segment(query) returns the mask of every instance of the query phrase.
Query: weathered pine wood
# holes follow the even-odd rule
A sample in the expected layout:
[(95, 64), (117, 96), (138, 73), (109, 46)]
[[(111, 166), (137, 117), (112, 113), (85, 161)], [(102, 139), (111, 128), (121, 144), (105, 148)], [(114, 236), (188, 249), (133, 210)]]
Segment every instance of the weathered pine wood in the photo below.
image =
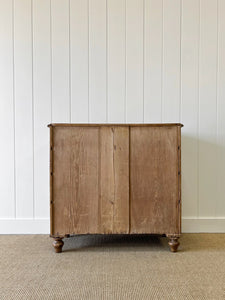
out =
[(51, 235), (56, 236), (63, 236), (67, 234), (98, 233), (128, 233), (129, 229), (129, 127), (91, 127), (89, 128), (80, 126), (75, 128), (63, 127), (51, 128), (54, 144), (51, 151), (53, 157), (51, 165), (51, 187), (55, 187), (51, 195), (51, 215)]
[(103, 123), (97, 124), (99, 123), (51, 123), (53, 124), (49, 124), (48, 127), (78, 127), (82, 126), (87, 127), (98, 127), (102, 126), (107, 127), (107, 126), (112, 127), (112, 126), (125, 127), (146, 127), (161, 127), (178, 126), (183, 127), (183, 124), (179, 123), (155, 123), (157, 124), (149, 123), (135, 123), (131, 124), (131, 123), (122, 124), (118, 123), (114, 124), (108, 123), (107, 124)]
[(178, 148), (177, 154), (178, 156), (178, 200), (177, 209), (178, 223), (179, 233), (181, 233), (181, 212), (182, 214), (181, 208), (182, 210), (181, 203), (181, 169), (181, 127), (177, 127), (177, 136), (178, 142), (177, 140)]
[(100, 204), (101, 208), (100, 223), (100, 233), (129, 233), (129, 127), (114, 127), (100, 127), (100, 160), (101, 164), (100, 169), (100, 184), (101, 188), (100, 195)]
[(123, 233), (132, 234), (163, 234), (169, 238), (169, 245), (172, 252), (176, 252), (179, 245), (178, 239), (181, 232), (181, 128), (183, 124), (172, 124), (99, 124), (50, 124), (50, 172), (51, 176), (50, 183), (50, 198), (51, 236), (55, 238), (54, 245), (56, 252), (61, 252), (63, 244), (62, 238), (78, 234), (119, 234)]
[(53, 216), (53, 127), (50, 127), (50, 234), (53, 235), (53, 225), (54, 221)]
[(54, 188), (53, 195), (53, 212), (53, 235), (77, 234), (86, 233), (98, 233), (98, 216), (99, 194), (98, 185), (99, 143), (98, 128), (89, 128), (77, 127), (72, 129), (64, 127), (58, 127), (54, 129), (53, 164), (53, 184)]
[(130, 233), (158, 233), (163, 234), (176, 233), (180, 233), (180, 217), (178, 209), (179, 192), (178, 173), (178, 132), (177, 127), (130, 127), (130, 198), (131, 224)]

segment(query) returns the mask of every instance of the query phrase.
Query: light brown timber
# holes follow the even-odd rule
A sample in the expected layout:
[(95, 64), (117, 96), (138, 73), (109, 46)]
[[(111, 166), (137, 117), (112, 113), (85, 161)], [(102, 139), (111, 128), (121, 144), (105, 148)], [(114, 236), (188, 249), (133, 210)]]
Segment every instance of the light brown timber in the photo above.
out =
[(178, 239), (181, 232), (181, 129), (183, 125), (178, 123), (150, 124), (57, 124), (49, 124), (50, 130), (50, 234), (55, 239), (54, 246), (57, 251), (61, 252), (63, 244), (62, 238), (78, 234), (145, 234), (162, 234), (169, 237), (169, 244), (171, 251), (175, 252), (179, 245)]

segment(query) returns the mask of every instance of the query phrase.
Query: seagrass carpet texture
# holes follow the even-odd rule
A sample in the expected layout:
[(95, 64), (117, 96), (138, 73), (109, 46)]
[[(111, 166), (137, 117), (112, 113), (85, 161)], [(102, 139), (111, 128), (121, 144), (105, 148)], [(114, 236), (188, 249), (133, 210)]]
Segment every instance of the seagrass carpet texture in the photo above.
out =
[(88, 235), (66, 238), (64, 242), (63, 253), (55, 254), (52, 245), (52, 239), (47, 235), (0, 235), (0, 299), (43, 299), (73, 299), (88, 300), (165, 299), (178, 300), (185, 299), (213, 299), (217, 300), (225, 299), (225, 234), (183, 234), (180, 240), (181, 244), (178, 253), (171, 253), (167, 245), (167, 238), (147, 235)]

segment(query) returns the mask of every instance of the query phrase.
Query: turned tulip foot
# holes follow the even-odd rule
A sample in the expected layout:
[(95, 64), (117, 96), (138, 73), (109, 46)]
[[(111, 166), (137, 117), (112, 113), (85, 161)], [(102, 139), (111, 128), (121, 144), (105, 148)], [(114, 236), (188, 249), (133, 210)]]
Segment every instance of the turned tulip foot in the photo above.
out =
[(60, 253), (62, 252), (62, 248), (64, 244), (63, 240), (61, 239), (63, 238), (57, 237), (55, 239), (54, 237), (53, 246), (54, 248), (56, 253)]
[(171, 252), (177, 252), (178, 247), (180, 244), (178, 240), (180, 236), (176, 235), (167, 235), (167, 236), (169, 239), (168, 245), (169, 245)]

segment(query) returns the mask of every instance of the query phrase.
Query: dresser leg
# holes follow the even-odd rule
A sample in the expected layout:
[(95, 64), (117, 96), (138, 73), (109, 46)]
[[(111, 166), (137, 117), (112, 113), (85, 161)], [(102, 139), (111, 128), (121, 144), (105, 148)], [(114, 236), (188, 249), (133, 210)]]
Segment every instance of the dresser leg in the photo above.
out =
[(54, 248), (56, 253), (60, 253), (62, 252), (62, 248), (64, 244), (64, 243), (61, 237), (55, 237), (53, 243)]
[(178, 240), (180, 236), (178, 235), (167, 235), (167, 236), (169, 239), (168, 246), (169, 244), (171, 252), (177, 252), (178, 247), (180, 244)]

